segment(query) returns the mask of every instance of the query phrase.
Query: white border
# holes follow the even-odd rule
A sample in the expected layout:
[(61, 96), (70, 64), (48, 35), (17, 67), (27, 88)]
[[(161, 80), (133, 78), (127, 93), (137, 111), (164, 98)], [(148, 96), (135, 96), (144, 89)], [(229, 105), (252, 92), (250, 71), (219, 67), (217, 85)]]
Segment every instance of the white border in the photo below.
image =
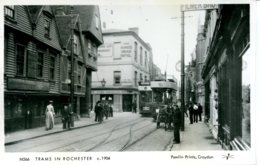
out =
[[(2, 77), (0, 80), (0, 130), (1, 131), (0, 138), (1, 147), (0, 148), (0, 160), (1, 164), (13, 163), (16, 164), (40, 164), (44, 163), (53, 164), (111, 164), (127, 164), (140, 163), (140, 162), (148, 164), (216, 164), (234, 164), (238, 165), (247, 164), (256, 164), (256, 157), (257, 145), (259, 149), (259, 143), (257, 139), (260, 139), (260, 135), (256, 133), (259, 131), (258, 125), (260, 119), (256, 116), (260, 116), (258, 108), (259, 107), (259, 89), (256, 85), (260, 82), (256, 74), (259, 70), (259, 65), (256, 63), (260, 61), (259, 55), (260, 51), (259, 45), (256, 51), (256, 43), (260, 42), (259, 28), (260, 28), (260, 3), (253, 0), (225, 0), (220, 1), (214, 0), (195, 0), (191, 1), (185, 0), (181, 1), (165, 0), (133, 0), (129, 1), (121, 0), (73, 0), (75, 1), (67, 0), (57, 0), (59, 1), (50, 0), (40, 1), (11, 0), (4, 2), (0, 2), (1, 6), (0, 15), (1, 15), (0, 20), (1, 23), (0, 28), (0, 48), (1, 52), (0, 59), (0, 73)], [(209, 155), (214, 157), (214, 159), (206, 160), (200, 160), (182, 159), (174, 160), (170, 158), (172, 154), (176, 154), (176, 152), (120, 152), (122, 153), (116, 152), (80, 153), (75, 152), (71, 153), (5, 153), (4, 150), (4, 111), (3, 88), (4, 90), (3, 73), (4, 60), (3, 53), (3, 5), (8, 4), (37, 5), (41, 4), (48, 5), (56, 5), (61, 4), (70, 5), (75, 4), (84, 5), (88, 4), (107, 5), (156, 5), (163, 4), (165, 5), (176, 4), (181, 3), (220, 3), (225, 4), (229, 3), (233, 4), (240, 3), (250, 3), (250, 19), (250, 38), (251, 40), (250, 45), (252, 52), (252, 68), (251, 110), (251, 122), (252, 150), (250, 151), (239, 152), (231, 151), (191, 151), (183, 152), (178, 150), (177, 155)], [(62, 157), (65, 156), (90, 156), (95, 160), (89, 161), (54, 161), (54, 157)], [(35, 161), (35, 157), (40, 157), (38, 156), (51, 157), (52, 161), (39, 162)], [(101, 156), (110, 156), (111, 160), (109, 161), (98, 161), (94, 159)], [(227, 155), (229, 152), (234, 158), (229, 160), (223, 159), (223, 155)], [(22, 157), (29, 157), (31, 161), (27, 162), (22, 162), (18, 159)]]

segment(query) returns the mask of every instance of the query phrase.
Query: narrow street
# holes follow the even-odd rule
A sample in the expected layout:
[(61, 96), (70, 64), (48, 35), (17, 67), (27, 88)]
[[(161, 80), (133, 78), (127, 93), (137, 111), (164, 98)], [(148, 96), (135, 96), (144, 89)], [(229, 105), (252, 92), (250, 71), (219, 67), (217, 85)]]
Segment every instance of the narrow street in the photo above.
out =
[(41, 137), (23, 141), (18, 143), (6, 146), (6, 152), (60, 152), (87, 151), (85, 152), (94, 151), (94, 152), (101, 151), (162, 151), (167, 149), (171, 142), (173, 135), (171, 131), (166, 131), (162, 128), (160, 129), (156, 129), (156, 124), (151, 120), (153, 119), (148, 117), (142, 118), (139, 114), (125, 113), (118, 113), (112, 118), (105, 119), (103, 123), (95, 125), (89, 127), (81, 128)]

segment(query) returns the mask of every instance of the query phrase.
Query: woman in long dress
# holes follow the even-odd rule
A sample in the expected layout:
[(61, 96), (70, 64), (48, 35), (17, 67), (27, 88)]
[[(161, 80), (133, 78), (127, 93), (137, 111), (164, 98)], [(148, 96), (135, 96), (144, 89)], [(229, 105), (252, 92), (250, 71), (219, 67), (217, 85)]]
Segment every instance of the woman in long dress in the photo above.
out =
[(49, 130), (53, 128), (54, 124), (54, 109), (52, 105), (52, 101), (49, 102), (51, 103), (47, 106), (46, 111), (46, 130)]

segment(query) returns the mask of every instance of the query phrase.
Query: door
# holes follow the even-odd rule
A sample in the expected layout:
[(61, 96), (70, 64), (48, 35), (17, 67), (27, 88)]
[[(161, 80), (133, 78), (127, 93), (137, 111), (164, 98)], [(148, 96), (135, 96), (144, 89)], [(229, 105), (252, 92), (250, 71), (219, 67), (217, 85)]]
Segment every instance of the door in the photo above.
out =
[(123, 96), (123, 112), (132, 112), (132, 95), (128, 94), (124, 95)]

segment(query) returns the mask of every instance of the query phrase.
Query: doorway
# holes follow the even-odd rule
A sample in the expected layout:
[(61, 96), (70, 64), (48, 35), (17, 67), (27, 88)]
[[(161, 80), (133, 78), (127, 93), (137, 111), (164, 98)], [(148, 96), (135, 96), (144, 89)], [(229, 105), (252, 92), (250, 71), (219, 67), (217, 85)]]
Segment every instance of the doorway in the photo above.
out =
[(128, 94), (124, 94), (126, 95), (123, 95), (123, 112), (132, 112), (132, 95)]

